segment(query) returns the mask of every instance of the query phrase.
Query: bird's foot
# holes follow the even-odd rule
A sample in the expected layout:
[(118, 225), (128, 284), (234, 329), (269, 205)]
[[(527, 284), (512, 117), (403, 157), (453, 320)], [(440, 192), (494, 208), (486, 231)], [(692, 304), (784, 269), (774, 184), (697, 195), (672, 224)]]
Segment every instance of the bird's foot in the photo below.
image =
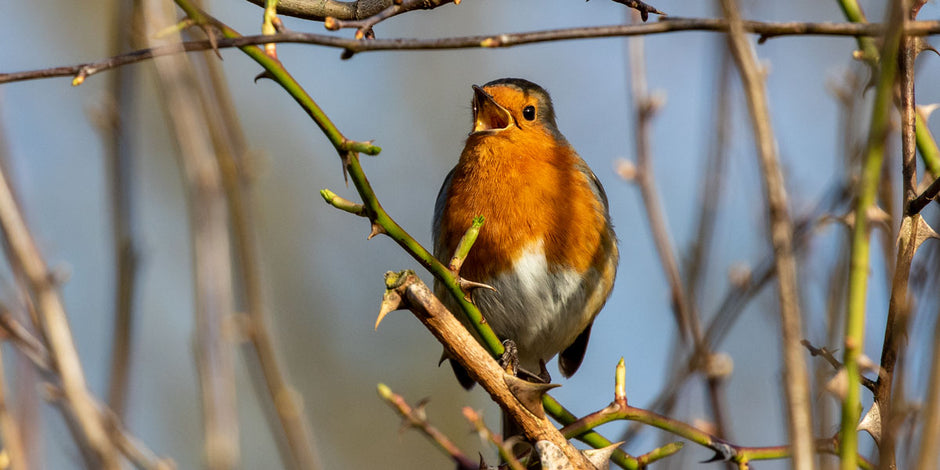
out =
[(518, 359), (518, 349), (514, 341), (510, 339), (506, 339), (502, 343), (504, 350), (498, 361), (500, 365), (506, 373), (515, 376), (519, 368)]

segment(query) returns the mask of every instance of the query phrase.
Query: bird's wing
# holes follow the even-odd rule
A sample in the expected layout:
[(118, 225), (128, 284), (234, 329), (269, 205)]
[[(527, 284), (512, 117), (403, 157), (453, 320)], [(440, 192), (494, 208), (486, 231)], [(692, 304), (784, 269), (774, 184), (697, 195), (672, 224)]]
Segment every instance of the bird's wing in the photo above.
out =
[(432, 226), (432, 235), (434, 255), (439, 259), (442, 259), (442, 256), (450, 256), (450, 254), (442, 253), (445, 248), (443, 239), (441, 240), (441, 234), (440, 223), (444, 214), (445, 205), (446, 205), (447, 194), (451, 184), (455, 169), (452, 169), (445, 178), (437, 196), (434, 211)]

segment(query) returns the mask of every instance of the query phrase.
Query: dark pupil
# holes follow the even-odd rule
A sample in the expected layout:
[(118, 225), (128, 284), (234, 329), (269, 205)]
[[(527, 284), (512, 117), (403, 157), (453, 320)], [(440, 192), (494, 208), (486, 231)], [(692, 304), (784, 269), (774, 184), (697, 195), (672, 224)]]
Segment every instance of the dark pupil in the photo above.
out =
[(523, 117), (527, 120), (532, 121), (530, 120), (534, 120), (535, 116), (535, 110), (534, 106), (528, 106), (523, 109)]

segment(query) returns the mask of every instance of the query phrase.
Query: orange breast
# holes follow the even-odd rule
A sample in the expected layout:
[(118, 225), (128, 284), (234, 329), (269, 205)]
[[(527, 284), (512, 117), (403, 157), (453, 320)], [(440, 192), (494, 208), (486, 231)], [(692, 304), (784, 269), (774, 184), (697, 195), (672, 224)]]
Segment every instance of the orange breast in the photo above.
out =
[(541, 240), (550, 269), (572, 268), (580, 272), (600, 263), (603, 256), (600, 250), (601, 243), (609, 243), (602, 203), (594, 196), (587, 177), (577, 168), (579, 158), (567, 143), (556, 144), (554, 138), (547, 133), (528, 130), (524, 133), (515, 131), (489, 136), (470, 136), (453, 176), (442, 220), (441, 236), (450, 254), (475, 216), (482, 215), (487, 219), (461, 271), (462, 276), (479, 282), (508, 269), (526, 247)]

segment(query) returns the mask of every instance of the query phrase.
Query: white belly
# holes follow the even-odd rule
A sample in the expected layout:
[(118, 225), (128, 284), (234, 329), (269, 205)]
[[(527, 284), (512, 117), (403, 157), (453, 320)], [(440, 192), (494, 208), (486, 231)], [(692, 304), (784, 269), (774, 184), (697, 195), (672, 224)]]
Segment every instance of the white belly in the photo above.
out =
[[(579, 333), (587, 327), (596, 312), (586, 308), (591, 291), (599, 288), (599, 275), (593, 268), (583, 275), (572, 269), (561, 269), (550, 273), (547, 268), (547, 262), (542, 245), (538, 243), (528, 247), (516, 261), (513, 269), (490, 279), (469, 279), (494, 286), (496, 292), (485, 289), (476, 289), (473, 293), (473, 300), (495, 333), (502, 339), (512, 339), (518, 347), (520, 365), (527, 370), (538, 373), (540, 360), (548, 361), (560, 351), (572, 343)], [(455, 309), (457, 304), (447, 295), (444, 300), (448, 308)]]

